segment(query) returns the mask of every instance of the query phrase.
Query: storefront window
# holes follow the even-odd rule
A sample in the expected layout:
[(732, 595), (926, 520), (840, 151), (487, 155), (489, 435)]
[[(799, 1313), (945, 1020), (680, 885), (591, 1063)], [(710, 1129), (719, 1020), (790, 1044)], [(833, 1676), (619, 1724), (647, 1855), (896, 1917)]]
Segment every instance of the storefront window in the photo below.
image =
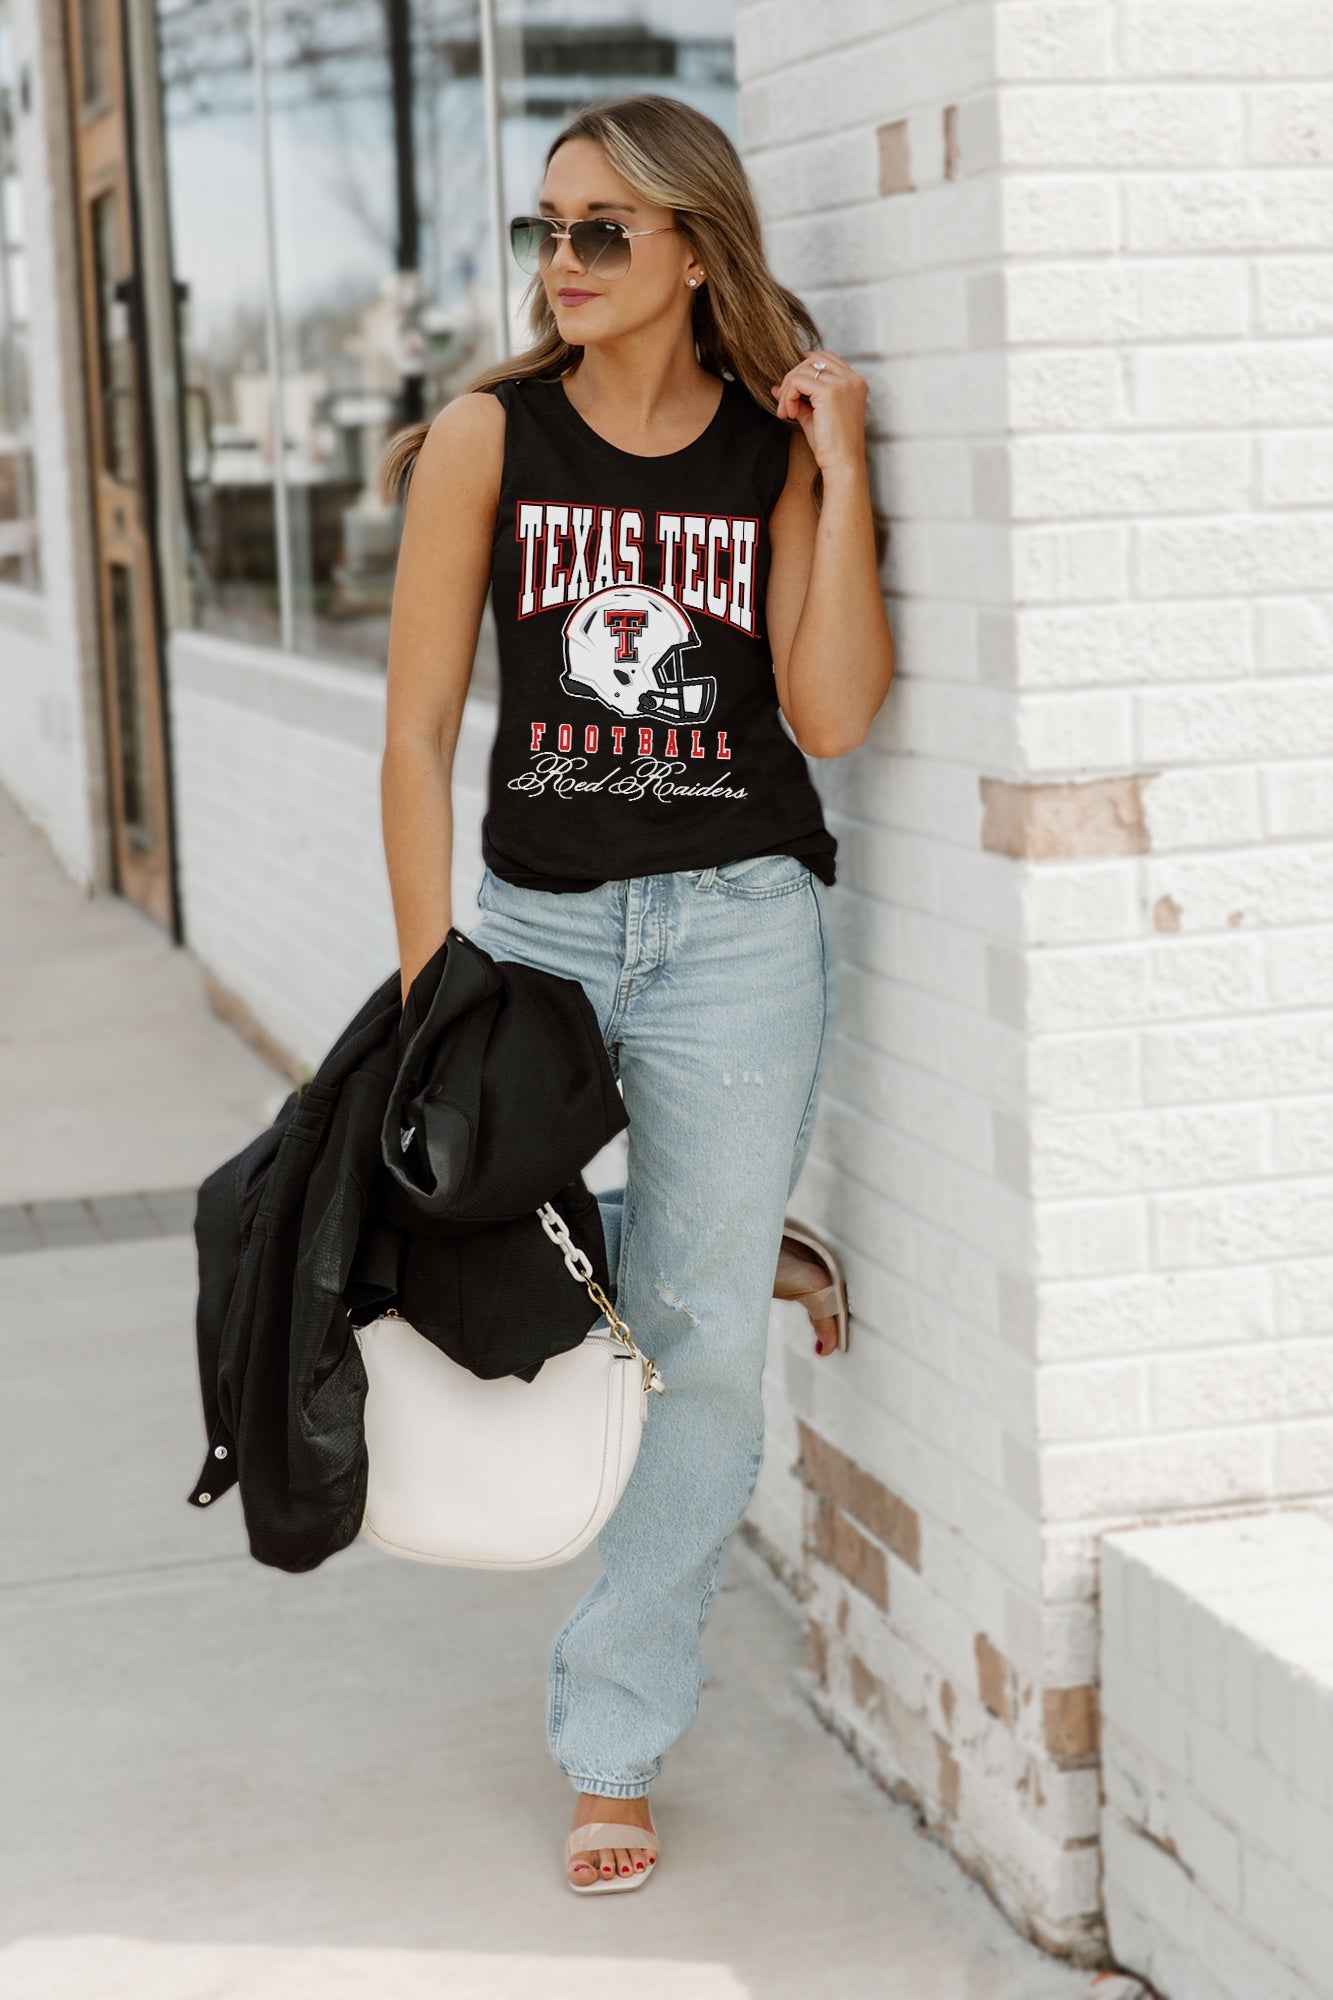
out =
[(0, 0), (0, 582), (36, 590), (40, 583), (31, 400), (31, 349), (25, 226), (17, 147), (17, 85), (9, 0)]
[(377, 668), (384, 663), (402, 509), (380, 502), (377, 469), (385, 443), (404, 424), (431, 416), (502, 352), (527, 343), (519, 312), (525, 279), (496, 248), (504, 216), (534, 204), (545, 146), (574, 110), (592, 98), (658, 89), (683, 96), (733, 131), (735, 102), (730, 14), (725, 0), (666, 0), (610, 18), (590, 5), (586, 19), (536, 0), (499, 0), (493, 60), (499, 131), (491, 130), (479, 0), (262, 0), (262, 51), (254, 45), (252, 8), (221, 8), (215, 0), (157, 0), (172, 236), (179, 301), (193, 622), (203, 627)]
[(319, 8), (285, 20), (275, 8), (268, 38), (268, 88), (281, 370), (287, 404), (287, 513), (296, 647), (309, 652), (350, 651), (376, 663), (384, 659), (401, 516), (378, 497), (378, 467), (384, 444), (403, 423), (430, 416), (495, 356), (491, 272), (487, 268), (486, 140), (477, 7), (468, 0), (376, 0), (372, 7)]
[(249, 9), (210, 7), (198, 0), (159, 0), (159, 42), (181, 379), (188, 580), (194, 624), (230, 637), (274, 641), (280, 630), (271, 438), (269, 429), (263, 212)]

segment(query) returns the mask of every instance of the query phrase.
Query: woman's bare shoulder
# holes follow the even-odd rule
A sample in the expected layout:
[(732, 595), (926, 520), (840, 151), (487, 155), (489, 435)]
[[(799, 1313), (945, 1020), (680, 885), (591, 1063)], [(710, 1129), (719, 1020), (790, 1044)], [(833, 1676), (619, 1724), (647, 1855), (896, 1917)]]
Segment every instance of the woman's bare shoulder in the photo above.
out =
[(442, 406), (430, 423), (412, 472), (412, 485), (440, 498), (463, 491), (470, 498), (498, 495), (502, 474), (506, 416), (502, 401), (488, 390), (463, 392)]
[(481, 437), (496, 431), (503, 433), (505, 419), (504, 404), (498, 395), (490, 390), (462, 392), (443, 405), (429, 426), (432, 433), (438, 429), (448, 434)]

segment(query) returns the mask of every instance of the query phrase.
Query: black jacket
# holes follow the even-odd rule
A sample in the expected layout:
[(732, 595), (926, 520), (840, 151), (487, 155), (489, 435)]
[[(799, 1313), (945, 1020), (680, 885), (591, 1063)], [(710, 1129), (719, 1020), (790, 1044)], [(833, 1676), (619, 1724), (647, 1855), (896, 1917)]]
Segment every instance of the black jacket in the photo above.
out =
[(416, 1328), (477, 1375), (534, 1377), (546, 1357), (577, 1345), (601, 1315), (534, 1211), (549, 1199), (614, 1301), (599, 1210), (580, 1170), (628, 1121), (590, 1000), (578, 981), (492, 956), (453, 926), (402, 1002), (399, 970), (374, 992), (269, 1127), (200, 1184), (194, 1223), (199, 1279), (195, 1334), (208, 1451), (189, 1502), (207, 1506), (238, 1482), (252, 1555), (291, 1572), (312, 1569), (358, 1536), (365, 1503), (364, 1368), (353, 1330), (392, 1305)]

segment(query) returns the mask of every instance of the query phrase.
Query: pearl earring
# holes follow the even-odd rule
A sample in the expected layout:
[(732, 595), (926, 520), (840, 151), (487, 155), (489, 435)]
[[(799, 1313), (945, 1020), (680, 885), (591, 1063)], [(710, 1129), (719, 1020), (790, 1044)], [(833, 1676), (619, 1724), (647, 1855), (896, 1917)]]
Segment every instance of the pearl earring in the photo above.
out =
[(690, 286), (693, 287), (697, 284), (697, 280), (692, 278), (687, 281)]

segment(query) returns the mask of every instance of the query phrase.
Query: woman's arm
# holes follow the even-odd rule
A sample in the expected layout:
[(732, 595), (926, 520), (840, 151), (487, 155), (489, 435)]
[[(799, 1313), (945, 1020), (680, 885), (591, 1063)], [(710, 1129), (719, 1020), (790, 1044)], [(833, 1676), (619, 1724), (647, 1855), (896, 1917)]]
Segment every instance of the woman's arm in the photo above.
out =
[[(774, 386), (776, 415), (797, 419), (802, 429), (792, 434), (787, 480), (769, 522), (771, 561), (765, 604), (779, 703), (803, 752), (818, 757), (840, 757), (860, 746), (885, 698), (894, 672), (894, 648), (881, 590), (864, 431), (866, 380), (828, 349), (818, 349)], [(816, 514), (810, 488), (818, 470), (824, 475), (823, 506)], [(822, 357), (828, 365), (816, 376), (809, 365)]]
[(464, 393), (447, 404), (433, 420), (412, 470), (395, 577), (388, 650), (386, 736), (381, 773), (383, 839), (399, 948), (404, 1003), (414, 977), (440, 946), (452, 922), (452, 769), (489, 583), (492, 544), (502, 469), (505, 419), (503, 405), (489, 392)]

